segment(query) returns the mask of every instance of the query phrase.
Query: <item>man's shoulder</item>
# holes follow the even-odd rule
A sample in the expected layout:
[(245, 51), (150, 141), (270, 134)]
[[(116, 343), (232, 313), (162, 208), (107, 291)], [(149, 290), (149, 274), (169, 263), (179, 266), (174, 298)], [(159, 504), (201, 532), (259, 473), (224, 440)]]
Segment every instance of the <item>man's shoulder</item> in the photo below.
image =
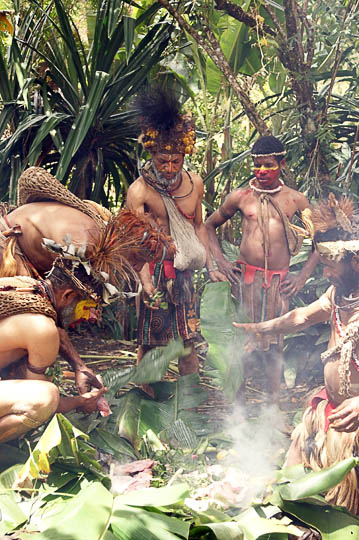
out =
[(296, 189), (290, 187), (286, 185), (283, 188), (283, 192), (289, 194), (293, 196), (297, 202), (308, 202), (308, 201), (305, 195)]

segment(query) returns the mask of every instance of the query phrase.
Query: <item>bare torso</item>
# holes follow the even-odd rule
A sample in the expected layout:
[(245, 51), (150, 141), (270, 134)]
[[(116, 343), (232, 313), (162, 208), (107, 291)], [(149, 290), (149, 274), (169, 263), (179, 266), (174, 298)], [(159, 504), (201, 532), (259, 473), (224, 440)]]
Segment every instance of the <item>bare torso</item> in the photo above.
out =
[[(156, 218), (158, 225), (169, 235), (169, 224), (167, 211), (163, 202), (162, 197), (155, 189), (145, 182), (144, 177), (139, 177), (130, 187), (128, 191), (127, 202), (128, 207), (139, 215), (149, 213)], [(195, 224), (199, 219), (199, 213), (201, 214), (201, 204), (203, 192), (203, 183), (200, 177), (193, 173), (188, 173), (182, 170), (182, 183), (175, 191), (171, 192), (175, 199), (176, 204), (180, 211), (187, 216), (189, 222)], [(202, 218), (200, 215), (200, 222)]]
[(41, 272), (49, 269), (54, 258), (52, 254), (41, 246), (42, 238), (49, 238), (54, 240), (59, 243), (63, 244), (65, 235), (70, 235), (72, 242), (78, 245), (85, 243), (90, 243), (97, 239), (98, 231), (98, 227), (91, 218), (78, 210), (62, 204), (54, 202), (37, 202), (27, 204), (16, 209), (7, 216), (8, 221), (11, 226), (20, 225), (23, 234), (18, 237), (18, 242), (20, 246), (37, 270)]
[[(339, 404), (347, 398), (359, 395), (359, 373), (351, 362), (350, 368), (351, 382), (350, 395), (344, 396), (339, 394), (340, 382), (339, 367), (340, 369), (340, 358), (337, 356), (332, 359), (327, 360), (324, 365), (324, 379), (328, 394), (330, 398), (335, 404)], [(343, 330), (344, 331), (347, 325), (359, 320), (359, 310), (357, 309), (348, 312), (341, 310), (339, 312), (340, 319)], [(340, 338), (334, 322), (334, 316), (332, 315), (330, 320), (331, 330), (330, 337), (328, 345), (328, 349), (334, 347), (338, 342)], [(334, 307), (333, 302), (333, 289), (332, 287), (327, 291), (326, 295), (328, 299), (328, 311)], [(356, 348), (356, 354), (359, 355), (359, 342)]]
[[(241, 213), (242, 217), (242, 236), (240, 248), (240, 260), (249, 264), (264, 268), (265, 259), (263, 243), (263, 234), (259, 224), (259, 208), (258, 201), (259, 195), (249, 188), (244, 190), (238, 190), (233, 193), (233, 203)], [(264, 226), (268, 228), (269, 246), (268, 269), (279, 269), (289, 268), (290, 256), (284, 227), (280, 216), (272, 204), (268, 204), (268, 225), (264, 220)], [(296, 191), (284, 185), (282, 191), (272, 195), (272, 197), (290, 221), (298, 210), (302, 210), (309, 205), (304, 196)]]

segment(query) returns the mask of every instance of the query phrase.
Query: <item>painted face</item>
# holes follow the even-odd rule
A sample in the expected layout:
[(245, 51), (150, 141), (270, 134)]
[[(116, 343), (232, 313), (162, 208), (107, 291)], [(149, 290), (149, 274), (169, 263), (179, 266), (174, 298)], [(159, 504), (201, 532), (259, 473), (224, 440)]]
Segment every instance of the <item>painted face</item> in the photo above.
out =
[(91, 299), (88, 299), (79, 301), (76, 305), (74, 315), (75, 319), (74, 323), (79, 322), (83, 320), (91, 322), (95, 322), (97, 319), (97, 305), (95, 301)]
[(152, 159), (155, 169), (159, 176), (159, 179), (163, 179), (164, 183), (168, 183), (178, 178), (183, 166), (184, 158), (183, 154), (173, 154), (156, 152), (152, 155)]
[(337, 262), (324, 257), (320, 255), (320, 260), (323, 265), (323, 276), (331, 282), (336, 287), (336, 291), (339, 296), (346, 296), (358, 289), (358, 274), (354, 271), (350, 262), (341, 261)]
[(259, 157), (255, 157), (253, 161), (254, 165), (254, 173), (256, 177), (258, 183), (261, 187), (266, 188), (272, 188), (277, 187), (280, 174), (280, 167), (275, 157), (269, 155), (267, 156)]

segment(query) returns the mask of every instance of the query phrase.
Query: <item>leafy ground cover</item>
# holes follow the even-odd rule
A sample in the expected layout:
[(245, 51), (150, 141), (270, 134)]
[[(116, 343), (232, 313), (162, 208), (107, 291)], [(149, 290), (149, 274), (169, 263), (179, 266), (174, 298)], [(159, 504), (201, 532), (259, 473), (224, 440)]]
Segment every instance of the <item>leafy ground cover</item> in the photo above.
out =
[[(0, 446), (0, 535), (16, 539), (139, 539), (177, 540), (181, 538), (231, 540), (309, 539), (340, 540), (359, 537), (359, 519), (344, 510), (326, 504), (323, 494), (357, 464), (357, 458), (351, 458), (322, 473), (310, 473), (301, 467), (281, 469), (290, 438), (277, 429), (279, 413), (265, 402), (265, 381), (262, 366), (252, 364), (246, 386), (247, 410), (238, 409), (233, 398), (236, 387), (234, 373), (240, 378), (240, 370), (230, 364), (238, 337), (229, 330), (225, 318), (232, 319), (233, 313), (225, 286), (219, 284), (222, 305), (227, 307), (221, 311), (222, 327), (206, 315), (206, 306), (212, 306), (214, 289), (203, 295), (204, 334), (211, 335), (211, 323), (216, 326), (216, 335), (209, 348), (202, 336), (198, 335), (197, 347), (201, 361), (201, 373), (178, 378), (177, 358), (183, 351), (182, 342), (173, 342), (165, 349), (153, 351), (136, 367), (136, 345), (132, 342), (105, 339), (95, 331), (88, 333), (73, 331), (71, 337), (86, 362), (97, 372), (101, 372), (107, 387), (112, 413), (107, 419), (95, 414), (85, 417), (76, 413), (55, 416), (49, 424), (24, 440)], [(297, 372), (295, 386), (289, 389), (283, 381), (281, 395), (281, 407), (290, 423), (295, 423), (310, 391), (321, 382), (321, 367), (319, 360), (313, 365)], [(73, 390), (72, 375), (61, 361), (56, 375), (65, 393)], [(153, 383), (155, 400), (141, 390), (142, 383)], [(221, 391), (230, 372), (233, 376), (229, 390)]]

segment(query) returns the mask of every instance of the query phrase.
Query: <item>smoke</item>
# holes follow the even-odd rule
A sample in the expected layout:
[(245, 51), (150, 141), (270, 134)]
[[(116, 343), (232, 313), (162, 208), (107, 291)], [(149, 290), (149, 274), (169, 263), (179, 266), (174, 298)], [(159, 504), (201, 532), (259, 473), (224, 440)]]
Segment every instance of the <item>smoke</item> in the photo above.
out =
[(281, 412), (277, 405), (264, 405), (256, 410), (257, 416), (253, 418), (248, 418), (244, 407), (237, 406), (233, 413), (228, 419), (227, 428), (234, 442), (233, 451), (230, 458), (226, 457), (226, 466), (234, 466), (247, 476), (246, 495), (246, 501), (247, 505), (254, 498), (264, 493), (268, 484), (275, 478), (275, 472), (283, 463), (290, 442), (288, 436), (281, 432), (286, 423), (285, 414)]

